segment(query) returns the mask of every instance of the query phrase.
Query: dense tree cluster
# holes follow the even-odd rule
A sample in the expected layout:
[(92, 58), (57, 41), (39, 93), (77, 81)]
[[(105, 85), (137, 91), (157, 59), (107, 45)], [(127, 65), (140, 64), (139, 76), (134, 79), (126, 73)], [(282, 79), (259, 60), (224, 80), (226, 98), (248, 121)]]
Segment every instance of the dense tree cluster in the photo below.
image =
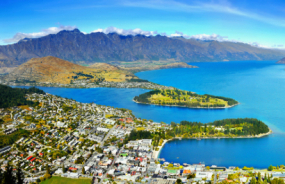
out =
[(0, 108), (4, 108), (22, 105), (35, 105), (35, 102), (30, 101), (26, 100), (25, 95), (28, 94), (34, 93), (45, 94), (45, 92), (37, 88), (33, 87), (28, 89), (20, 88), (14, 88), (0, 84)]
[(24, 174), (21, 169), (19, 165), (18, 166), (14, 174), (13, 168), (9, 163), (6, 167), (5, 171), (3, 172), (1, 168), (0, 171), (0, 183), (3, 184), (23, 184), (24, 182)]
[[(199, 95), (193, 92), (176, 89), (173, 90), (154, 90), (140, 95), (135, 97), (134, 100), (141, 103), (146, 103), (162, 105), (173, 105), (191, 107), (216, 108), (219, 107), (224, 107), (227, 105), (231, 106), (239, 103), (236, 100), (229, 98), (217, 96), (207, 95)], [(156, 95), (155, 98), (154, 97), (153, 99), (154, 95)]]
[(22, 129), (19, 129), (19, 130), (11, 134), (7, 135), (0, 135), (0, 148), (7, 146), (12, 144), (18, 140), (23, 137), (26, 137), (30, 135), (30, 132), (26, 130)]
[(132, 130), (128, 138), (130, 140), (145, 139), (152, 139), (152, 136), (150, 132), (148, 131), (140, 131)]
[[(270, 132), (268, 126), (261, 121), (253, 118), (238, 118), (236, 119), (229, 119), (219, 120), (209, 123), (204, 124), (199, 122), (197, 122), (181, 121), (180, 124), (176, 124), (173, 122), (171, 123), (172, 129), (167, 131), (167, 135), (171, 137), (180, 136), (184, 135), (185, 136), (191, 136), (194, 134), (200, 133), (202, 136), (202, 133), (206, 135), (217, 135), (220, 131), (225, 135), (230, 135), (228, 134), (239, 136), (257, 135), (260, 134), (266, 133)], [(218, 127), (222, 127), (222, 129), (221, 130), (215, 129)]]
[(166, 138), (165, 136), (165, 132), (163, 131), (156, 132), (152, 133), (148, 131), (140, 131), (132, 130), (130, 134), (130, 135), (125, 138), (124, 143), (126, 143), (131, 140), (147, 139), (151, 139), (153, 140), (153, 144), (154, 146), (158, 146), (161, 139), (165, 139)]
[[(238, 118), (236, 119), (227, 119), (214, 121), (213, 123), (209, 123), (210, 125), (219, 126), (224, 126), (228, 125), (230, 127), (236, 127), (241, 126), (242, 128), (243, 135), (256, 135), (269, 132), (269, 129), (267, 125), (261, 121), (257, 119), (253, 118)], [(232, 130), (233, 134), (234, 133), (240, 134), (238, 133), (240, 132)]]

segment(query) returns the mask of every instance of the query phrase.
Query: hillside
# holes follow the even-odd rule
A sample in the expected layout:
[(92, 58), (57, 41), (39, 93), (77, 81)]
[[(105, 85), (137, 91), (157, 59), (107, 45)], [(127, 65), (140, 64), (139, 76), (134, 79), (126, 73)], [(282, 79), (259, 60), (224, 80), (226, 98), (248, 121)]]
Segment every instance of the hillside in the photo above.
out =
[(87, 67), (92, 68), (104, 70), (113, 71), (118, 70), (121, 68), (105, 63), (95, 63)]
[(17, 106), (22, 105), (33, 105), (34, 103), (34, 102), (26, 100), (25, 95), (28, 94), (34, 93), (45, 94), (44, 91), (41, 90), (33, 87), (33, 88), (28, 89), (20, 88), (14, 88), (0, 84), (0, 108), (4, 108)]
[(16, 68), (9, 74), (4, 76), (3, 79), (5, 81), (15, 81), (19, 83), (30, 83), (34, 82), (51, 83), (69, 84), (73, 82), (80, 82), (83, 78), (85, 81), (92, 82), (106, 81), (119, 82), (125, 81), (128, 79), (138, 79), (130, 72), (122, 70), (110, 65), (104, 64), (93, 65), (92, 67), (87, 67), (78, 65), (52, 56), (40, 58), (34, 58)]
[(160, 35), (147, 37), (142, 35), (130, 36), (124, 36), (114, 33), (105, 34), (101, 33), (84, 34), (77, 29), (70, 31), (62, 31), (56, 34), (51, 34), (40, 38), (28, 39), (24, 39), (15, 44), (0, 46), (0, 67), (13, 67), (18, 66), (26, 62), (32, 58), (36, 58), (48, 56), (53, 56), (78, 64), (84, 64), (91, 65), (97, 62), (101, 62), (108, 63), (120, 66), (122, 62), (133, 63), (137, 61), (151, 61), (154, 63), (161, 61), (180, 62), (218, 61), (249, 60), (277, 60), (284, 57), (284, 51), (259, 48), (251, 46), (247, 44), (230, 42), (204, 41), (192, 39), (176, 38), (172, 38)]
[(276, 63), (280, 64), (285, 64), (285, 57), (283, 58)]

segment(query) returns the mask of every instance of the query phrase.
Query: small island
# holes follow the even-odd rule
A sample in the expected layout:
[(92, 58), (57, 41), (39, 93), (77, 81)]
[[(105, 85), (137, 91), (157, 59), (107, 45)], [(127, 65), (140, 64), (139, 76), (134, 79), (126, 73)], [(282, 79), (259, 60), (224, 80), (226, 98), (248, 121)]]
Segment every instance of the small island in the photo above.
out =
[(192, 108), (227, 108), (232, 107), (238, 104), (236, 100), (229, 98), (204, 94), (206, 95), (199, 95), (193, 92), (183, 90), (175, 89), (169, 89), (161, 90), (163, 89), (158, 89), (140, 95), (135, 97), (134, 101), (138, 103), (151, 104), (167, 106), (176, 106)]

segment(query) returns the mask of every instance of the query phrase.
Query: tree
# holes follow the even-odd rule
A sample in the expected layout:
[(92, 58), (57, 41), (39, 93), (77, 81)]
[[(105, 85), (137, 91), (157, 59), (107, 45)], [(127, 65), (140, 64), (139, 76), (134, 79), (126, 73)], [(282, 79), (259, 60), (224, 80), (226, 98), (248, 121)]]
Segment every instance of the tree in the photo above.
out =
[(65, 165), (63, 163), (62, 168), (62, 172), (65, 173), (66, 171)]
[(187, 177), (187, 179), (195, 178), (195, 173), (191, 173), (193, 174), (189, 174)]
[(3, 177), (2, 169), (0, 169), (0, 183), (2, 183)]
[(2, 184), (11, 184), (16, 183), (16, 180), (13, 174), (13, 170), (12, 166), (9, 165), (9, 162), (6, 167), (6, 171), (4, 173), (3, 177)]
[(271, 182), (271, 184), (284, 184), (284, 180), (280, 178), (274, 178)]
[(250, 184), (256, 184), (256, 178), (254, 177), (253, 176), (250, 182)]
[(181, 179), (177, 179), (176, 182), (176, 184), (182, 184), (182, 180)]
[(268, 168), (268, 171), (272, 171), (273, 170), (273, 166), (271, 164)]
[(21, 169), (20, 166), (20, 164), (18, 164), (17, 171), (16, 172), (16, 176), (17, 184), (23, 184), (24, 182), (24, 174)]
[(171, 122), (171, 125), (172, 127), (176, 127), (176, 123), (175, 122)]
[(82, 170), (82, 174), (85, 174), (85, 169), (83, 165)]
[(50, 169), (47, 163), (46, 165), (46, 174), (50, 174)]
[(47, 163), (46, 165), (46, 172), (44, 176), (45, 179), (47, 179), (51, 178), (50, 171), (50, 169)]
[(257, 183), (260, 184), (264, 183), (263, 182), (262, 179), (261, 174), (262, 173), (258, 172), (258, 179)]

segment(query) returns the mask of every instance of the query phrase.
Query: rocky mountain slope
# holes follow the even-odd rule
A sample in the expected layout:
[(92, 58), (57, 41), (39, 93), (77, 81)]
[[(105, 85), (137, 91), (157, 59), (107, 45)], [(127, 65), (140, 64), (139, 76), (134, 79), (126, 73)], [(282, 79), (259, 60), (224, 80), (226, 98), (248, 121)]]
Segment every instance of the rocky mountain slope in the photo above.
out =
[(284, 51), (264, 49), (251, 46), (247, 44), (229, 42), (207, 41), (179, 38), (172, 38), (158, 35), (149, 37), (141, 35), (131, 36), (124, 36), (113, 33), (108, 34), (98, 33), (84, 34), (77, 29), (70, 31), (62, 31), (58, 33), (45, 36), (40, 38), (30, 39), (24, 39), (15, 44), (0, 46), (0, 67), (13, 67), (18, 66), (26, 62), (32, 58), (51, 56), (57, 57), (77, 64), (85, 64), (90, 65), (96, 62), (103, 62), (118, 65), (122, 62), (134, 63), (136, 61), (176, 61), (189, 62), (210, 61), (255, 60), (277, 60), (284, 57)]
[(276, 63), (280, 64), (285, 64), (285, 57), (283, 58)]
[(34, 58), (23, 64), (18, 67), (8, 74), (1, 79), (8, 82), (15, 81), (21, 83), (28, 83), (35, 82), (50, 83), (69, 84), (73, 82), (79, 81), (79, 82), (83, 79), (93, 82), (106, 81), (120, 82), (125, 81), (131, 79), (136, 79), (138, 78), (128, 71), (122, 70), (114, 66), (107, 64), (101, 64), (97, 66), (87, 67), (78, 65), (52, 56), (40, 58)]

